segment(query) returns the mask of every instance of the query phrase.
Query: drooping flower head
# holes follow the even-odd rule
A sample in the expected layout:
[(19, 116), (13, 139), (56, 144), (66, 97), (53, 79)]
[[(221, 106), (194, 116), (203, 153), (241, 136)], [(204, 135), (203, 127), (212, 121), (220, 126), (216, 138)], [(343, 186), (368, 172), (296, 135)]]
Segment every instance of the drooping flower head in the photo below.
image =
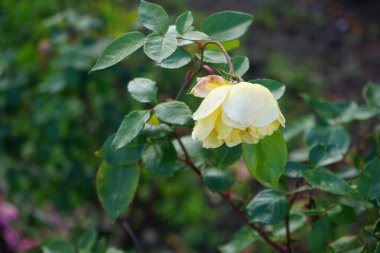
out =
[(265, 87), (259, 84), (254, 84), (246, 82), (242, 82), (234, 84), (217, 75), (211, 75), (197, 79), (197, 83), (190, 92), (195, 96), (204, 98), (197, 111), (193, 114), (193, 118), (196, 122), (192, 135), (193, 139), (197, 139), (203, 141), (203, 147), (208, 148), (216, 148), (224, 144), (230, 147), (237, 145), (243, 142), (251, 144), (257, 143), (260, 139), (270, 135), (279, 128), (280, 125), (285, 126), (285, 119), (280, 110), (277, 101), (271, 92)]

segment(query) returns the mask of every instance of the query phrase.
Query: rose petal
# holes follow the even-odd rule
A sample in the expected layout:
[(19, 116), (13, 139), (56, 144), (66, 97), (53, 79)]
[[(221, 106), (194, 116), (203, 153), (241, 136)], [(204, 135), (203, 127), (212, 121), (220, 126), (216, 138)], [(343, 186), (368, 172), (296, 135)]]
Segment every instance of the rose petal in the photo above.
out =
[(192, 89), (190, 93), (191, 94), (197, 97), (201, 97), (204, 98), (214, 89), (224, 85), (232, 85), (231, 83), (220, 76), (214, 75), (210, 75), (205, 77), (199, 78), (197, 79), (197, 83)]
[(216, 110), (218, 108), (219, 108), (227, 96), (229, 91), (232, 86), (226, 86), (226, 85), (217, 88), (211, 91), (202, 102), (197, 110), (193, 115), (193, 119), (195, 120), (199, 120), (206, 117)]

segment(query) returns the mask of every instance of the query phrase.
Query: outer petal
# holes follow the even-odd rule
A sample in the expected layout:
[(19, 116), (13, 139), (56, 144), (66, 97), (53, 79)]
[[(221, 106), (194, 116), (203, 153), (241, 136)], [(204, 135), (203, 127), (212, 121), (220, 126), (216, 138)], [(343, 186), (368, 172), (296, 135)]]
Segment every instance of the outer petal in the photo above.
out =
[(219, 115), (221, 110), (219, 109), (218, 109), (208, 116), (198, 121), (197, 121), (192, 133), (192, 137), (193, 139), (204, 140), (210, 133), (214, 127), (218, 116)]
[(209, 75), (209, 76), (198, 78), (196, 84), (192, 89), (190, 93), (191, 94), (197, 97), (205, 97), (214, 89), (224, 85), (232, 85), (231, 83), (220, 76), (216, 75)]
[(218, 108), (219, 108), (227, 96), (229, 91), (232, 86), (228, 85), (224, 85), (224, 86), (219, 87), (211, 91), (202, 102), (197, 110), (193, 115), (193, 119), (195, 120), (199, 120), (206, 117), (216, 110)]
[(224, 143), (223, 141), (218, 139), (216, 131), (215, 130), (211, 132), (208, 137), (204, 140), (203, 145), (204, 148), (215, 148), (219, 147)]
[(265, 126), (271, 123), (279, 117), (279, 111), (276, 99), (268, 89), (262, 85), (243, 82), (233, 86), (230, 91), (229, 95), (223, 104), (223, 112), (232, 120), (240, 123), (243, 127), (256, 126), (260, 127)]

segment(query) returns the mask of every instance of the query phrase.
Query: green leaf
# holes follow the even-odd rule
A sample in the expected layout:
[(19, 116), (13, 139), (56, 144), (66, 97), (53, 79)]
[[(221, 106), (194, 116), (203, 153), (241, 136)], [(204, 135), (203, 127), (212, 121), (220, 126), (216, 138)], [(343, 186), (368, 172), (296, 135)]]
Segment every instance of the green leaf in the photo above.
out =
[(284, 175), (289, 178), (301, 178), (303, 177), (302, 172), (308, 168), (306, 165), (301, 163), (292, 161), (288, 161), (286, 165)]
[(211, 191), (216, 192), (223, 192), (230, 188), (233, 185), (234, 179), (230, 171), (218, 168), (204, 168), (202, 171), (202, 176), (204, 181), (206, 185)]
[(376, 200), (380, 200), (380, 159), (376, 157), (366, 164), (362, 172), (360, 173), (358, 185), (358, 189), (361, 196), (368, 201)]
[(364, 88), (363, 95), (368, 105), (374, 107), (378, 109), (380, 109), (380, 85), (372, 83), (370, 83)]
[(69, 242), (59, 239), (52, 239), (48, 241), (43, 243), (41, 247), (42, 247), (42, 252), (45, 253), (75, 253), (75, 250), (73, 246)]
[(157, 117), (161, 120), (165, 122), (170, 124), (181, 125), (189, 125), (192, 121), (192, 113), (188, 106), (183, 102), (177, 101), (172, 101), (170, 102), (162, 103), (158, 105), (154, 108), (154, 111)]
[(143, 144), (136, 142), (138, 141), (133, 141), (127, 145), (115, 151), (112, 147), (111, 144), (113, 140), (115, 135), (114, 134), (110, 136), (109, 136), (106, 141), (103, 145), (101, 150), (102, 156), (103, 159), (108, 163), (113, 164), (111, 165), (124, 166), (133, 163), (137, 161), (141, 158), (143, 146)]
[(177, 42), (176, 37), (170, 34), (161, 35), (154, 33), (147, 36), (147, 37), (144, 44), (144, 51), (147, 56), (152, 59), (158, 63), (161, 63), (162, 61), (170, 56), (176, 51), (177, 47)]
[(158, 66), (169, 69), (174, 69), (182, 67), (186, 65), (191, 61), (191, 57), (189, 53), (186, 51), (180, 48), (177, 48), (175, 52), (170, 56), (162, 61)]
[(143, 152), (142, 158), (145, 165), (149, 170), (159, 175), (168, 176), (172, 175), (175, 168), (175, 164), (177, 159), (176, 155), (176, 151), (171, 142), (162, 140), (163, 141), (151, 143), (146, 146)]
[(156, 82), (152, 80), (145, 78), (135, 78), (128, 83), (128, 91), (134, 99), (135, 99), (140, 102), (145, 103), (151, 103), (156, 102), (157, 93), (157, 89)]
[(93, 253), (105, 253), (107, 246), (107, 242), (105, 238), (103, 236), (101, 239), (97, 241), (93, 251)]
[(204, 61), (210, 63), (217, 63), (215, 64), (222, 63), (227, 63), (227, 61), (224, 54), (222, 52), (213, 50), (205, 50), (204, 53)]
[(208, 40), (210, 39), (208, 35), (204, 33), (197, 31), (189, 31), (182, 35), (182, 37), (183, 39), (195, 41), (202, 40)]
[(330, 224), (328, 218), (324, 217), (320, 219), (315, 223), (314, 224), (310, 233), (308, 236), (308, 242), (310, 249), (312, 253), (325, 253), (326, 251), (326, 245), (329, 239), (330, 231)]
[(142, 134), (144, 134), (152, 138), (162, 138), (166, 136), (170, 133), (172, 132), (172, 128), (171, 128), (166, 124), (150, 124), (146, 123), (144, 128), (142, 132)]
[(289, 211), (290, 205), (288, 198), (280, 193), (271, 189), (267, 189), (269, 190), (264, 190), (258, 193), (248, 204), (246, 208), (249, 218), (251, 222), (256, 222), (264, 224), (275, 224), (281, 221), (287, 215)]
[(104, 69), (118, 63), (137, 50), (143, 45), (145, 37), (143, 33), (139, 32), (130, 32), (119, 37), (112, 41), (103, 51), (99, 57), (95, 65), (91, 70), (92, 71)]
[(226, 244), (218, 248), (223, 253), (239, 253), (253, 243), (259, 239), (259, 237), (256, 232), (253, 231), (251, 227), (247, 226), (244, 226), (244, 227), (234, 234), (231, 240)]
[(279, 184), (279, 180), (281, 176), (284, 172), (287, 159), (287, 150), (285, 141), (280, 131), (276, 131), (270, 136), (266, 137), (256, 144), (243, 144), (243, 156), (247, 167), (252, 176), (263, 184), (268, 185), (278, 190)]
[[(188, 153), (192, 160), (196, 161), (197, 162), (203, 162), (207, 161), (210, 155), (209, 150), (203, 148), (202, 143), (201, 141), (195, 140), (190, 136), (184, 136), (180, 138), (183, 144), (186, 148)], [(183, 158), (185, 158), (185, 157), (181, 148), (177, 140), (173, 140), (173, 143), (175, 147), (178, 154)]]
[(113, 247), (110, 247), (109, 249), (108, 247), (105, 253), (126, 253), (124, 251)]
[(328, 245), (328, 246), (332, 251), (334, 253), (361, 253), (363, 249), (364, 248), (360, 239), (356, 236), (343, 236)]
[(88, 230), (80, 237), (78, 243), (78, 247), (79, 253), (91, 253), (93, 252), (92, 249), (96, 243), (97, 235), (96, 231), (92, 230)]
[[(304, 227), (307, 221), (307, 219), (305, 215), (300, 213), (291, 213), (289, 216), (289, 230), (291, 234)], [(273, 236), (283, 238), (286, 236), (286, 232), (284, 220), (283, 220), (279, 223), (275, 224), (271, 230), (273, 231)]]
[(151, 30), (160, 34), (162, 34), (166, 33), (169, 27), (169, 19), (167, 14), (165, 10), (160, 6), (156, 4), (147, 2), (142, 0), (138, 10), (138, 12), (139, 18), (144, 27), (145, 27)]
[(133, 111), (127, 115), (126, 115), (117, 131), (115, 136), (112, 142), (111, 147), (115, 150), (119, 149), (127, 145), (133, 141), (143, 129), (145, 124), (149, 119), (150, 115), (150, 111), (145, 110), (142, 110), (138, 111)]
[(229, 166), (235, 163), (241, 158), (242, 154), (242, 146), (238, 145), (233, 147), (222, 146), (218, 148), (212, 149), (211, 151), (213, 155), (213, 164), (215, 164), (218, 168), (225, 167)]
[(299, 135), (309, 130), (315, 126), (315, 117), (312, 115), (306, 115), (306, 116), (296, 119), (288, 123), (288, 121), (285, 129), (283, 129), (283, 132), (285, 140), (288, 141), (292, 140)]
[(353, 117), (354, 117), (355, 120), (366, 120), (375, 116), (379, 114), (379, 110), (375, 108), (366, 106), (358, 106), (356, 109), (356, 110)]
[(335, 145), (332, 145), (318, 144), (311, 149), (309, 155), (309, 161), (317, 167), (320, 167), (338, 162), (342, 160), (343, 159), (343, 155), (339, 146)]
[(281, 98), (283, 95), (285, 91), (286, 87), (285, 85), (277, 81), (269, 79), (256, 79), (248, 81), (251, 83), (260, 84), (264, 86), (269, 89), (274, 96), (277, 100)]
[(126, 167), (114, 166), (109, 164), (103, 161), (97, 173), (97, 181), (96, 179), (98, 198), (99, 196), (100, 201), (108, 216), (113, 220), (114, 220), (129, 207), (135, 195), (136, 190), (138, 185), (139, 177), (139, 170), (134, 167)]
[(357, 217), (355, 211), (352, 207), (340, 204), (336, 205), (328, 210), (327, 215), (331, 221), (337, 224), (349, 224), (353, 223), (357, 221)]
[[(249, 61), (248, 57), (244, 56), (236, 56), (232, 57), (232, 62), (235, 74), (240, 77), (244, 75), (249, 69)], [(225, 66), (226, 72), (229, 72), (229, 68), (227, 64)]]
[(305, 143), (309, 146), (314, 146), (318, 144), (327, 145), (334, 145), (340, 150), (341, 154), (345, 154), (349, 148), (350, 142), (350, 137), (346, 129), (341, 127), (325, 126), (321, 127), (316, 127), (307, 132), (305, 136)]
[(202, 22), (201, 27), (201, 31), (205, 32), (208, 35), (214, 40), (221, 41), (229, 41), (240, 37), (245, 34), (251, 24), (253, 20), (253, 16), (245, 13), (234, 11), (222, 11), (224, 12), (219, 12), (209, 16)]
[(321, 168), (320, 169), (314, 170), (307, 170), (303, 171), (303, 175), (305, 180), (314, 187), (315, 187), (320, 190), (332, 193), (334, 194), (343, 195), (347, 194), (350, 189), (350, 188), (347, 182), (340, 178), (335, 175), (329, 171)]
[(189, 31), (190, 31), (191, 28), (193, 23), (193, 17), (191, 11), (187, 11), (179, 16), (176, 21), (176, 31), (177, 29), (178, 33), (183, 34)]

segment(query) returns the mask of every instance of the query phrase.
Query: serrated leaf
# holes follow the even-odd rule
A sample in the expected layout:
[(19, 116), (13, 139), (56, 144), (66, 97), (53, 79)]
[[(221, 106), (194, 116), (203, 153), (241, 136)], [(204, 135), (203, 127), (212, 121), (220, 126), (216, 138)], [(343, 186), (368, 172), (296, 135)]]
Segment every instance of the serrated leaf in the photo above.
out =
[(165, 122), (170, 124), (181, 125), (188, 125), (191, 123), (192, 119), (192, 113), (188, 106), (183, 102), (179, 101), (173, 101), (171, 102), (161, 103), (154, 108), (154, 111), (157, 117), (161, 120)]
[(134, 167), (126, 167), (114, 166), (109, 164), (103, 161), (97, 173), (97, 191), (100, 201), (108, 216), (113, 220), (114, 220), (129, 207), (135, 195), (136, 190), (138, 185), (139, 177), (139, 170)]
[(147, 78), (135, 78), (128, 83), (128, 91), (134, 99), (135, 99), (140, 102), (145, 103), (149, 103), (156, 102), (157, 90), (156, 82)]
[(142, 0), (138, 10), (138, 12), (139, 18), (144, 27), (145, 27), (151, 30), (160, 34), (162, 34), (166, 33), (169, 27), (169, 19), (167, 14), (165, 10), (160, 6), (156, 4), (147, 2)]
[(160, 35), (155, 33), (148, 35), (144, 43), (144, 51), (147, 56), (152, 59), (158, 63), (161, 63), (162, 61), (170, 56), (176, 51), (177, 47), (177, 42), (176, 37), (171, 34)]
[(175, 52), (170, 56), (162, 61), (158, 66), (169, 69), (174, 69), (182, 67), (186, 65), (191, 61), (191, 57), (189, 53), (186, 51), (180, 48), (177, 48)]
[(315, 223), (314, 224), (310, 233), (308, 236), (308, 242), (310, 249), (312, 253), (325, 253), (326, 247), (326, 245), (329, 239), (330, 229), (330, 224), (328, 218), (324, 217), (320, 219)]
[(256, 222), (264, 224), (275, 224), (279, 222), (285, 218), (289, 211), (290, 205), (288, 198), (280, 193), (271, 189), (267, 189), (269, 190), (264, 190), (258, 193), (249, 203), (246, 208), (249, 218), (251, 222)]
[(303, 175), (305, 180), (314, 187), (315, 187), (323, 191), (329, 192), (334, 194), (343, 195), (347, 194), (350, 189), (350, 188), (347, 182), (333, 174), (333, 173), (327, 170), (323, 169), (319, 168), (321, 169), (313, 170), (307, 170), (303, 171)]
[(234, 181), (234, 179), (232, 175), (229, 171), (223, 169), (217, 168), (204, 168), (202, 171), (202, 177), (206, 185), (211, 191), (216, 192), (223, 192), (230, 188), (232, 185)]
[(133, 141), (127, 145), (115, 151), (112, 147), (111, 145), (113, 140), (116, 134), (112, 134), (114, 135), (109, 136), (103, 145), (101, 150), (102, 156), (103, 159), (108, 163), (119, 166), (124, 166), (128, 165), (137, 161), (141, 158), (143, 146), (143, 144), (136, 142), (138, 141)]
[(256, 232), (252, 230), (252, 228), (248, 226), (244, 226), (244, 227), (234, 234), (231, 240), (227, 243), (219, 248), (219, 250), (223, 253), (239, 253), (250, 245), (254, 242), (259, 239), (259, 237)]
[(176, 21), (176, 31), (177, 29), (178, 33), (183, 34), (189, 31), (190, 31), (191, 27), (193, 23), (193, 17), (191, 11), (187, 11), (179, 16)]
[(281, 176), (284, 172), (287, 159), (287, 150), (285, 141), (280, 131), (276, 131), (270, 136), (266, 137), (256, 144), (243, 144), (243, 155), (245, 163), (249, 171), (253, 177), (263, 184), (268, 185), (278, 190), (279, 184), (279, 180)]
[(380, 199), (380, 159), (376, 157), (366, 164), (362, 172), (360, 173), (358, 185), (359, 194), (365, 199), (368, 201), (376, 200)]
[(142, 111), (133, 111), (127, 115), (126, 115), (117, 131), (115, 136), (112, 142), (111, 147), (115, 150), (119, 149), (127, 145), (134, 140), (143, 129), (145, 124), (149, 119), (150, 115), (150, 111), (144, 110), (140, 110)]
[(201, 30), (208, 35), (214, 40), (221, 41), (229, 41), (240, 37), (245, 34), (251, 24), (253, 20), (253, 16), (245, 13), (234, 11), (222, 11), (224, 12), (219, 12), (209, 16), (202, 22), (201, 26)]
[(274, 96), (277, 100), (281, 98), (283, 95), (285, 91), (286, 87), (285, 85), (277, 81), (269, 79), (256, 79), (248, 81), (251, 83), (261, 84), (262, 85), (269, 89)]
[(95, 65), (91, 70), (92, 71), (101, 70), (116, 64), (124, 59), (131, 54), (137, 50), (143, 45), (145, 37), (143, 33), (139, 32), (130, 32), (119, 37), (112, 41), (103, 51), (99, 57)]
[(142, 158), (144, 163), (149, 170), (159, 175), (168, 176), (172, 175), (175, 168), (175, 164), (177, 159), (175, 150), (173, 146), (170, 142), (166, 141), (162, 141), (160, 142), (148, 144), (145, 148), (143, 152)]

